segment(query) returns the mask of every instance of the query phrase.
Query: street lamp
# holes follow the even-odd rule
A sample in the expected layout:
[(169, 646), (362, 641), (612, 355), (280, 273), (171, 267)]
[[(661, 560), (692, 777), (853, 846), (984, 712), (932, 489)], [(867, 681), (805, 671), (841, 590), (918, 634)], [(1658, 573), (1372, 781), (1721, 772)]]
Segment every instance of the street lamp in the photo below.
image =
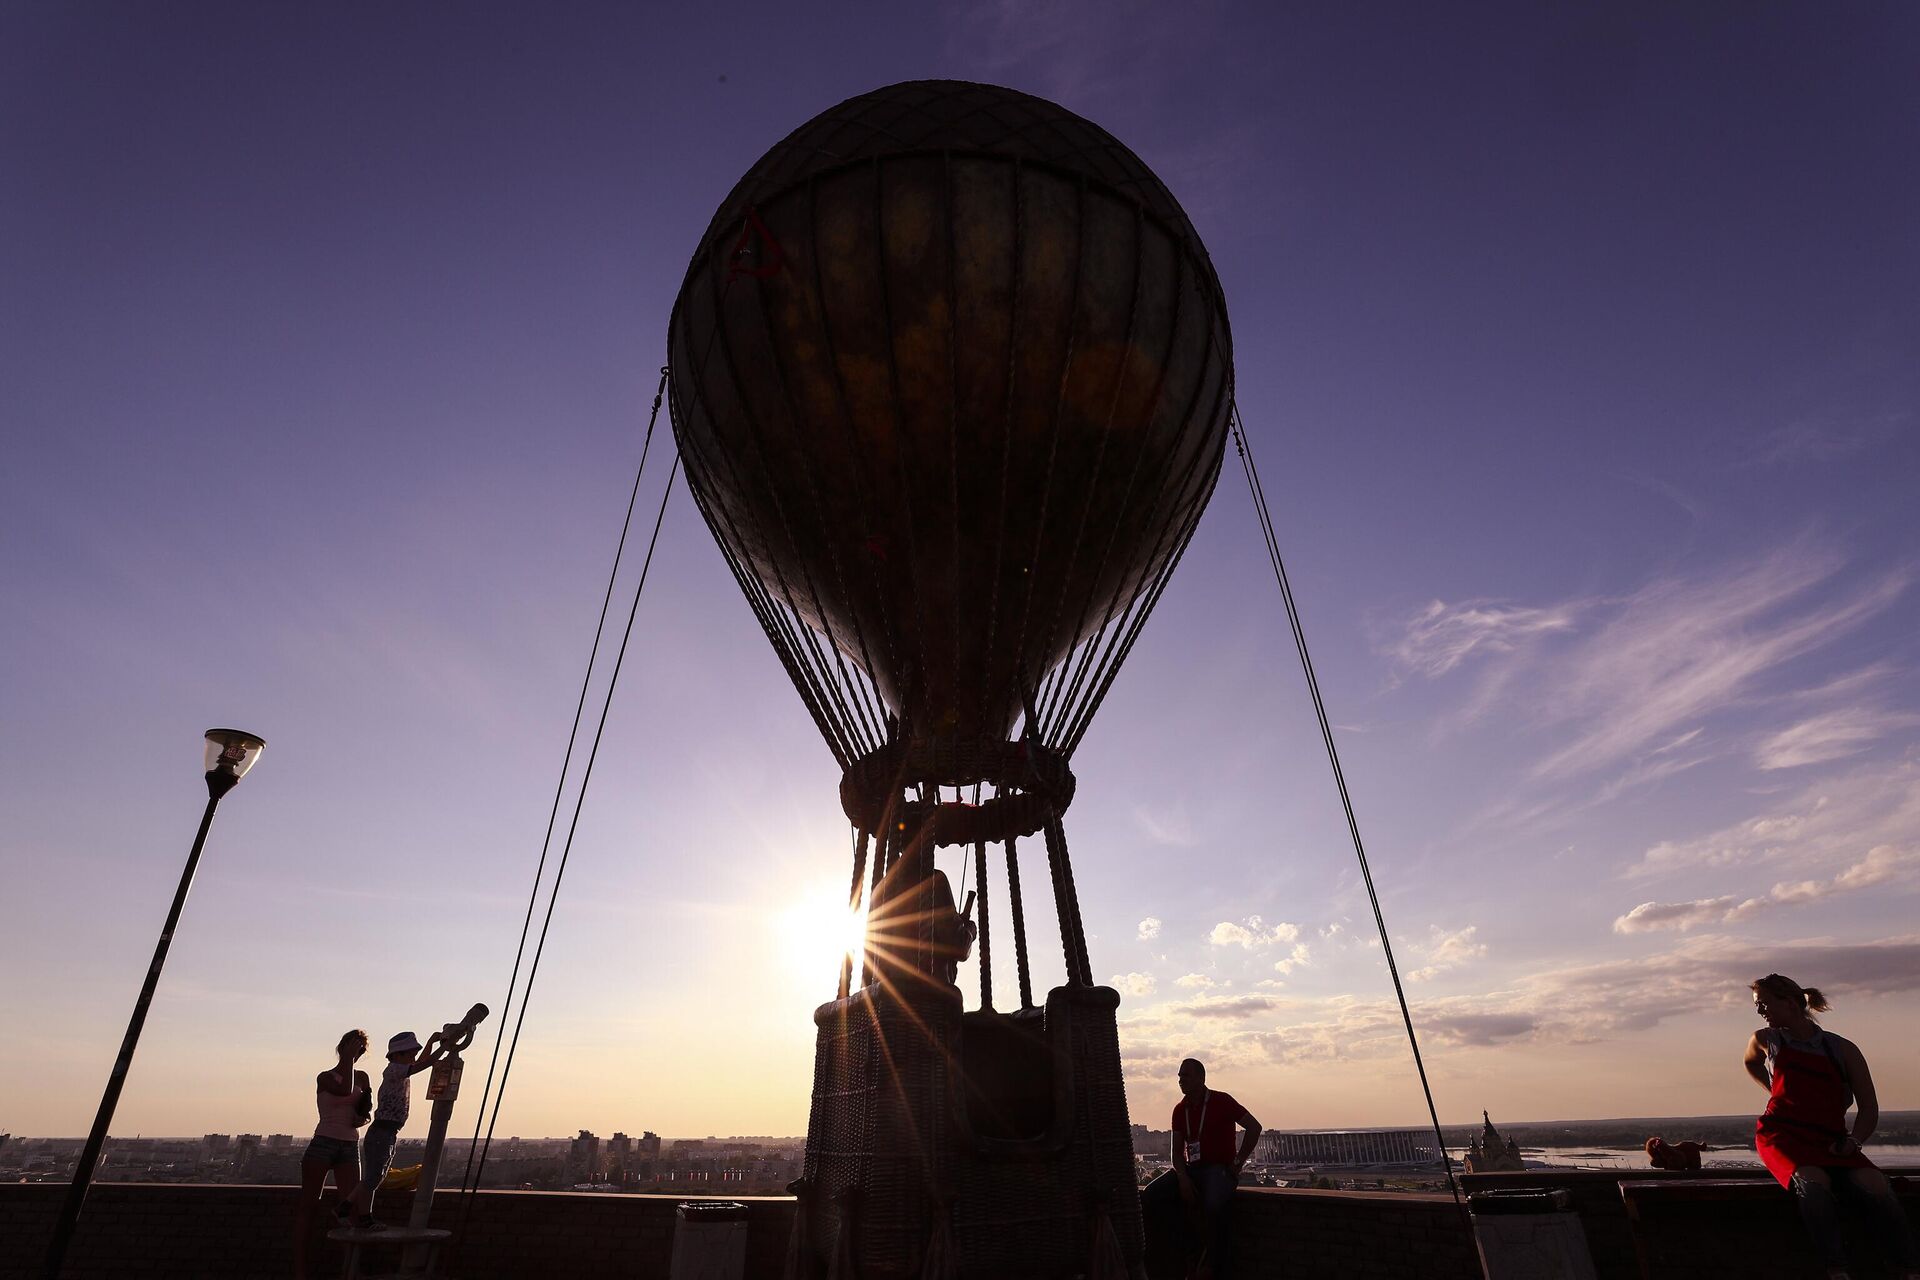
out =
[(59, 1280), (64, 1258), (96, 1170), (116, 1106), (219, 801), (250, 769), (266, 746), (263, 738), (235, 729), (211, 729), (206, 732), (205, 777), (209, 797), (199, 828), (87, 1141), (79, 1159), (46, 1258), (45, 1276), (50, 1280)]

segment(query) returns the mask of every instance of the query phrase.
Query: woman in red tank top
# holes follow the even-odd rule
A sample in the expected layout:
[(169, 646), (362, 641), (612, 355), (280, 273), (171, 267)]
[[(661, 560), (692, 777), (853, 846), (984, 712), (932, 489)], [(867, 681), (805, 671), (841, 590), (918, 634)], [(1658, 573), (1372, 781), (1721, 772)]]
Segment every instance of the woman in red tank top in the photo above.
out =
[[(1811, 1015), (1830, 1007), (1821, 992), (1775, 973), (1750, 984), (1756, 1011), (1767, 1024), (1751, 1036), (1743, 1063), (1750, 1076), (1769, 1092), (1769, 1103), (1756, 1124), (1755, 1148), (1766, 1167), (1795, 1197), (1831, 1280), (1845, 1280), (1848, 1274), (1835, 1192), (1856, 1198), (1878, 1226), (1883, 1246), (1906, 1280), (1920, 1280), (1920, 1266), (1909, 1226), (1888, 1181), (1860, 1149), (1878, 1124), (1877, 1100), (1864, 1056), (1850, 1041), (1822, 1029)], [(1851, 1130), (1845, 1124), (1846, 1111), (1858, 1099), (1858, 1108)]]

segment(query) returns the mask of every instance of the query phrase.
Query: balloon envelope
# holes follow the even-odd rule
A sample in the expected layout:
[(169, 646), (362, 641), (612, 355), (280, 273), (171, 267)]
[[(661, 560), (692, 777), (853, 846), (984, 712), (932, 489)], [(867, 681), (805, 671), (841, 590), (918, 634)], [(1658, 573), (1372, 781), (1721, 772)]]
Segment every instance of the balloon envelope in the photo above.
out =
[[(723, 201), (693, 258), (670, 323), (671, 413), (691, 488), (798, 684), (810, 648), (864, 671), (913, 739), (958, 742), (1003, 741), (1046, 672), (1139, 600), (1183, 547), (1219, 473), (1231, 393), (1231, 341), (1218, 279), (1188, 219), (1157, 177), (1107, 132), (1052, 103), (1003, 88), (959, 82), (907, 82), (860, 96), (822, 113), (770, 150)], [(782, 605), (832, 649), (774, 618)]]

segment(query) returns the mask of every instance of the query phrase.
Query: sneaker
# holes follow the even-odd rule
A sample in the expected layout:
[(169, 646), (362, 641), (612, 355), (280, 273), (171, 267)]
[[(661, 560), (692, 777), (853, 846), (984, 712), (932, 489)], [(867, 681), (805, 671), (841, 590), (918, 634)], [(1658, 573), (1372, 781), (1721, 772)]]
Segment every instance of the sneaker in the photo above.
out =
[(339, 1222), (343, 1225), (348, 1223), (352, 1215), (352, 1208), (351, 1201), (343, 1200), (336, 1203), (333, 1207), (333, 1212)]
[(352, 1223), (355, 1228), (361, 1230), (385, 1230), (386, 1224), (377, 1220), (372, 1215), (368, 1214), (359, 1217)]

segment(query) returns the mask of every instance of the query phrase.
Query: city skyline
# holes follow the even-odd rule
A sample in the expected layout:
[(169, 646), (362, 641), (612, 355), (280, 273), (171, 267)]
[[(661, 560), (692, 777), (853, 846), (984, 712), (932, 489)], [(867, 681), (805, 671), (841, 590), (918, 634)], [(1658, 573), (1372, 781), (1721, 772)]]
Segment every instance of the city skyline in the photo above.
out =
[[(114, 1129), (303, 1133), (340, 1032), (427, 1032), (504, 992), (590, 635), (665, 345), (666, 313), (699, 233), (732, 180), (791, 128), (846, 96), (914, 76), (988, 80), (1049, 97), (1109, 129), (1163, 176), (1209, 246), (1233, 320), (1238, 384), (1444, 1120), (1741, 1113), (1761, 1100), (1740, 1069), (1749, 979), (1778, 970), (1835, 995), (1831, 1027), (1862, 1043), (1888, 1110), (1920, 1105), (1920, 1066), (1904, 1053), (1920, 1016), (1920, 531), (1911, 515), (1920, 458), (1920, 180), (1900, 161), (1920, 142), (1920, 13), (1885, 8), (1847, 23), (1729, 3), (1581, 12), (1496, 3), (1474, 24), (1416, 5), (1317, 7), (1004, 4), (791, 21), (771, 6), (645, 16), (607, 4), (530, 17), (510, 7), (19, 7), (0, 17), (1, 358), (14, 445), (0, 483), (0, 562), (8, 585), (0, 945), (0, 1131), (84, 1133), (200, 809), (200, 729), (234, 723), (270, 744), (215, 826)], [(672, 499), (533, 998), (499, 1131), (571, 1133), (579, 1115), (647, 1111), (658, 1131), (804, 1131), (816, 1005), (833, 995), (848, 847), (834, 769), (683, 491)], [(1193, 545), (1074, 762), (1080, 788), (1067, 818), (1096, 978), (1117, 986), (1133, 1120), (1164, 1126), (1178, 1058), (1194, 1053), (1271, 1128), (1415, 1127), (1426, 1114), (1249, 502), (1231, 459)], [(452, 1136), (470, 1135), (496, 1022), (473, 1045)], [(650, 514), (667, 473), (662, 421), (640, 506)], [(1057, 949), (1036, 945), (1036, 989), (1059, 980)], [(1593, 1070), (1629, 1055), (1658, 1073)]]

